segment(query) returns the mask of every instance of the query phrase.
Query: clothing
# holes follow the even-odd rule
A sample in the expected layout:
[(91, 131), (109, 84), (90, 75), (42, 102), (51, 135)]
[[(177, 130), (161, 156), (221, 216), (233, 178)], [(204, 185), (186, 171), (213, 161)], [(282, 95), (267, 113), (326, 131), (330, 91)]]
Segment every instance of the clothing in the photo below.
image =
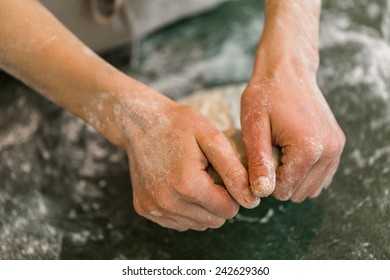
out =
[(95, 51), (99, 52), (131, 42), (138, 40), (142, 37), (160, 28), (176, 21), (210, 9), (218, 5), (222, 0), (42, 0), (41, 2), (67, 27), (86, 44)]

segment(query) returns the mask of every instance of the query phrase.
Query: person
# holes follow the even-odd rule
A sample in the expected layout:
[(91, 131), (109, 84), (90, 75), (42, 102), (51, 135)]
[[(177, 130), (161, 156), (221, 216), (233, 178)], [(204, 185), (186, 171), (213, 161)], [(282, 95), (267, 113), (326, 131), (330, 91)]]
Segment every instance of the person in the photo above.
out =
[[(324, 187), (329, 185), (338, 166), (345, 141), (345, 137), (316, 83), (316, 74), (319, 64), (319, 44), (318, 34), (321, 2), (316, 0), (267, 0), (264, 30), (258, 47), (252, 76), (243, 94), (241, 108), (242, 138), (248, 158), (248, 172), (242, 165), (223, 133), (217, 129), (203, 116), (192, 108), (178, 104), (146, 85), (122, 73), (107, 63), (87, 47), (58, 21), (38, 0), (18, 0), (14, 1), (0, 1), (0, 62), (1, 68), (18, 78), (54, 102), (86, 121), (110, 141), (127, 152), (133, 192), (133, 204), (137, 213), (163, 226), (181, 231), (191, 229), (199, 231), (222, 226), (224, 222), (237, 214), (240, 205), (246, 208), (255, 208), (262, 198), (271, 195), (278, 199), (300, 202), (309, 197), (316, 197)], [(282, 148), (281, 166), (275, 172), (272, 162), (272, 144)], [(205, 170), (210, 163), (221, 176), (226, 187), (216, 185)]]

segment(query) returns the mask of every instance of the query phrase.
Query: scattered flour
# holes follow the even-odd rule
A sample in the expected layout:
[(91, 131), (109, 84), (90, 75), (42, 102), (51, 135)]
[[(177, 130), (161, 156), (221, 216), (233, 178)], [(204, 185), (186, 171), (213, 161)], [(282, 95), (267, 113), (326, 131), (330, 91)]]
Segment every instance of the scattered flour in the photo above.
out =
[(267, 213), (262, 217), (258, 217), (246, 216), (240, 213), (238, 213), (234, 219), (235, 221), (240, 222), (257, 223), (264, 224), (268, 222), (273, 216), (274, 214), (274, 210), (272, 209), (268, 209)]

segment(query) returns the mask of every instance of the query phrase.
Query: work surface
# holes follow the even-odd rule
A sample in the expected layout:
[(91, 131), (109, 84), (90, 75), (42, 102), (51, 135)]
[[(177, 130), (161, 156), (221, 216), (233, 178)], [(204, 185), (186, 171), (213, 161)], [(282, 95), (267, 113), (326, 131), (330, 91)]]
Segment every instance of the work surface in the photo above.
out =
[[(254, 210), (242, 209), (236, 217), (217, 230), (180, 233), (162, 228), (137, 215), (132, 206), (132, 196), (126, 155), (80, 121), (5, 74), (0, 74), (0, 259), (251, 259), (390, 259), (390, 45), (390, 6), (383, 1), (325, 1), (322, 15), (321, 36), (321, 64), (318, 77), (319, 85), (346, 134), (347, 142), (339, 169), (331, 186), (319, 198), (298, 204), (267, 198)], [(123, 49), (108, 54), (105, 58), (124, 71), (174, 98), (193, 91), (214, 86), (248, 81), (251, 73), (254, 53), (262, 27), (261, 4), (256, 0), (227, 1), (217, 10), (158, 32), (143, 41), (139, 53), (139, 63), (135, 70), (130, 71), (125, 65), (128, 51)]]

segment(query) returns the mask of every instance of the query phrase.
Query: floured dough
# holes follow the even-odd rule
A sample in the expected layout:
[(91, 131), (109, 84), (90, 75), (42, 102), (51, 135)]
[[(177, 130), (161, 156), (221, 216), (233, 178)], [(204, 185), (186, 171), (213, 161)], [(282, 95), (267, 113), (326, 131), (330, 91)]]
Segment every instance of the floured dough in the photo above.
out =
[[(247, 168), (247, 158), (241, 138), (240, 115), (240, 105), (241, 95), (245, 87), (244, 83), (243, 84), (235, 85), (215, 88), (207, 91), (197, 92), (177, 101), (180, 103), (188, 105), (196, 109), (209, 118), (212, 123), (218, 128), (224, 132), (243, 165)], [(207, 172), (215, 182), (217, 184), (223, 185), (223, 181), (211, 165)], [(275, 169), (275, 171), (280, 162), (280, 149), (276, 147), (273, 147), (273, 158)]]
[(226, 131), (233, 128), (240, 129), (240, 105), (241, 95), (245, 87), (244, 83), (238, 85), (234, 85), (223, 87), (219, 87), (205, 91), (196, 92), (184, 98), (178, 100), (179, 103), (188, 105), (196, 109), (209, 118), (214, 125), (222, 131)]

